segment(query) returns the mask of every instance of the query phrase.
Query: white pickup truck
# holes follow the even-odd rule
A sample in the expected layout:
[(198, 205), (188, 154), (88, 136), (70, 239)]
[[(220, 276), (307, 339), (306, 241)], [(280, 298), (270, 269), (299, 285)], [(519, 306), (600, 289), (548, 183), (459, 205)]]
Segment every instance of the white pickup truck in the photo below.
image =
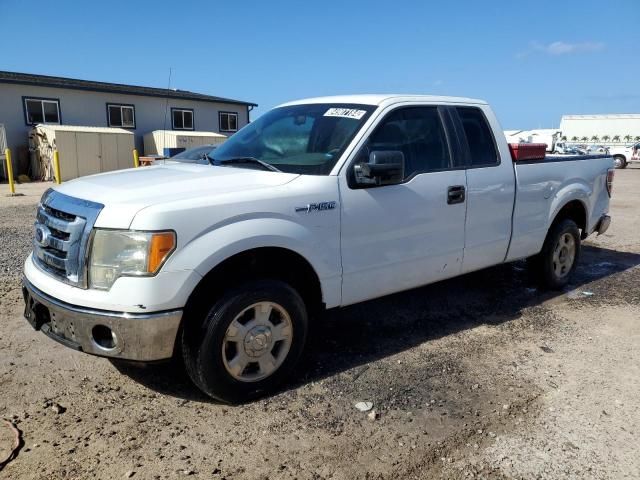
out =
[(542, 283), (550, 288), (563, 288), (577, 264), (581, 241), (594, 232), (603, 233), (609, 226), (608, 210), (614, 171), (611, 157), (546, 157), (515, 162), (493, 111), (483, 101), (454, 97), (390, 95), (360, 95), (310, 99), (284, 104), (258, 118), (209, 154), (211, 165), (173, 163), (79, 178), (47, 191), (38, 206), (33, 249), (24, 265), (25, 316), (35, 329), (72, 348), (94, 355), (147, 362), (182, 356), (190, 377), (203, 392), (222, 401), (241, 402), (266, 393), (290, 376), (303, 351), (309, 325), (322, 310), (352, 304), (526, 257)]
[(627, 167), (629, 163), (633, 163), (640, 162), (640, 142), (632, 145), (616, 146), (609, 147), (609, 153), (613, 158), (615, 167), (623, 169)]

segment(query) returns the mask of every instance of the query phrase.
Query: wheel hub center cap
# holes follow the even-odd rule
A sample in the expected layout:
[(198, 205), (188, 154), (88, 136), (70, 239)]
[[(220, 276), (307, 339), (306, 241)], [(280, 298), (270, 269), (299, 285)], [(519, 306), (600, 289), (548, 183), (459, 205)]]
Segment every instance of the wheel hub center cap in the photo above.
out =
[(245, 337), (244, 342), (244, 347), (247, 354), (252, 357), (258, 357), (262, 355), (271, 348), (272, 331), (266, 326), (256, 326), (249, 331)]

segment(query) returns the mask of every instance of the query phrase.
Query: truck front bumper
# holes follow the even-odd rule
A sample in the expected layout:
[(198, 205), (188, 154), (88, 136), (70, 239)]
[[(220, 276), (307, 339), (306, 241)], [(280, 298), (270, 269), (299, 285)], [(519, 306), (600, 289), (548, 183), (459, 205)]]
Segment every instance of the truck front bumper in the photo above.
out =
[(25, 317), (35, 330), (40, 330), (48, 336), (68, 347), (87, 353), (100, 356), (139, 361), (155, 361), (169, 358), (173, 355), (175, 343), (182, 315), (182, 310), (177, 310), (149, 313), (132, 313), (97, 310), (67, 304), (48, 295), (34, 287), (27, 279), (23, 278), (23, 294), (25, 302)]

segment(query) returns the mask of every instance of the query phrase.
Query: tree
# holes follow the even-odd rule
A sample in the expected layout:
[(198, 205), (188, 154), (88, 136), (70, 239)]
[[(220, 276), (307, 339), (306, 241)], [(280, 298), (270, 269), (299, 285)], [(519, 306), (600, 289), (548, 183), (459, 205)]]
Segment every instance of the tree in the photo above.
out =
[(588, 137), (586, 136), (582, 136), (580, 140), (583, 142), (587, 142), (588, 141)]
[(561, 139), (561, 141), (567, 141), (567, 137), (566, 136), (562, 136)]
[(634, 139), (634, 141), (638, 142), (639, 140), (640, 142), (640, 136), (635, 136)]
[(630, 135), (625, 135), (624, 139), (626, 143), (627, 142), (630, 142), (632, 138), (632, 136)]
[(604, 142), (608, 142), (610, 140), (610, 136), (609, 135), (605, 135), (602, 137), (602, 141)]
[(571, 139), (572, 142), (576, 142), (580, 139), (576, 136), (573, 136)]
[(615, 135), (614, 137), (613, 135), (612, 141), (617, 143), (620, 142), (620, 137), (619, 135)]
[(597, 135), (594, 135), (591, 137), (591, 141), (595, 143), (596, 142), (598, 142), (599, 138)]

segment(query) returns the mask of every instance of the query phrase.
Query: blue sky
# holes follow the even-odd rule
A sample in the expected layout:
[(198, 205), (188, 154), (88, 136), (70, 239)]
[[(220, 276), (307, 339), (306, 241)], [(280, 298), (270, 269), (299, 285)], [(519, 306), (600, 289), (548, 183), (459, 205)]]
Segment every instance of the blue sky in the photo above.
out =
[(433, 2), (423, 1), (281, 1), (257, 2), (113, 0), (102, 2), (0, 0), (1, 47), (0, 69), (104, 81), (166, 87), (169, 67), (173, 69), (172, 87), (260, 103), (257, 115), (284, 101), (311, 96), (351, 93), (430, 93), (483, 98), (492, 104), (504, 128), (533, 128), (558, 126), (562, 113), (640, 113), (640, 0), (522, 2), (462, 1)]

